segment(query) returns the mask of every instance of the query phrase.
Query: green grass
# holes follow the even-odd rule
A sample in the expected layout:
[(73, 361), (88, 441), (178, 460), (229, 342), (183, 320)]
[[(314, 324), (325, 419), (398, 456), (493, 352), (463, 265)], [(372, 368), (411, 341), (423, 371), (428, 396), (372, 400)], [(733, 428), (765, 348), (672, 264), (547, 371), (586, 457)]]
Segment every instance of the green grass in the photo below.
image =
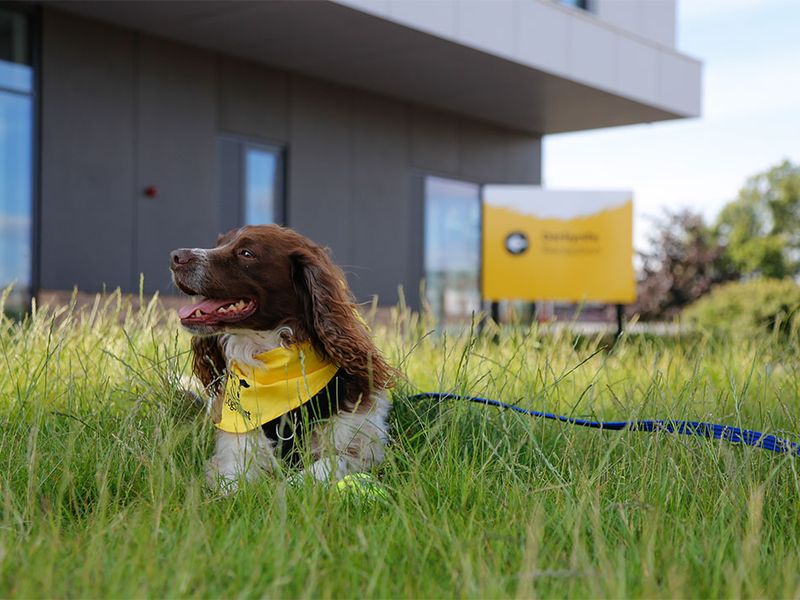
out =
[(684, 436), (584, 430), (461, 402), (408, 404), (402, 397), (418, 390), (443, 390), (484, 395), (542, 409), (606, 419), (643, 417), (704, 419), (762, 429), (797, 439), (800, 375), (795, 344), (772, 337), (734, 344), (701, 338), (630, 338), (609, 349), (599, 339), (574, 339), (566, 333), (553, 337), (525, 327), (508, 327), (480, 338), (470, 334), (434, 336), (425, 321), (398, 308), (391, 325), (374, 330), (382, 348), (409, 378), (395, 390), (394, 442), (377, 474), (390, 491), (387, 504), (359, 505), (318, 484), (293, 487), (279, 477), (250, 485), (231, 497), (221, 498), (204, 489), (203, 465), (212, 445), (212, 427), (180, 395), (174, 376), (188, 367), (187, 337), (178, 331), (176, 319), (153, 303), (136, 311), (115, 295), (84, 309), (39, 310), (21, 322), (0, 321), (0, 597), (334, 597), (800, 597), (800, 461), (791, 457)]

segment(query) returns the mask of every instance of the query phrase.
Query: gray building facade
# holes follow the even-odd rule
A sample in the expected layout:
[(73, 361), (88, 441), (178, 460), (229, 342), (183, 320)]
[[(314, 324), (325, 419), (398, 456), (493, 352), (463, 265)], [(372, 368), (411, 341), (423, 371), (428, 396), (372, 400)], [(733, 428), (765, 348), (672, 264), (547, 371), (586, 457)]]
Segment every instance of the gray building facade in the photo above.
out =
[[(441, 309), (456, 313), (474, 304), (480, 220), (480, 185), (490, 183), (541, 183), (541, 137), (551, 133), (699, 115), (700, 64), (674, 50), (675, 2), (665, 1), (596, 2), (587, 10), (546, 0), (418, 0), (315, 2), (156, 2), (115, 2), (91, 1), (0, 4), (0, 31), (3, 15), (24, 15), (29, 55), (0, 54), (0, 61), (30, 65), (30, 245), (28, 286), (34, 290), (137, 290), (143, 273), (145, 291), (175, 292), (168, 273), (168, 252), (177, 247), (208, 247), (220, 232), (245, 223), (275, 221), (292, 227), (330, 248), (361, 301), (377, 295), (383, 305), (395, 303), (402, 285), (412, 306), (418, 306), (420, 281), (430, 278)], [(0, 188), (0, 211), (17, 212), (24, 186)], [(13, 262), (21, 246), (0, 252), (0, 265)], [(0, 119), (3, 103), (3, 73), (0, 69)]]

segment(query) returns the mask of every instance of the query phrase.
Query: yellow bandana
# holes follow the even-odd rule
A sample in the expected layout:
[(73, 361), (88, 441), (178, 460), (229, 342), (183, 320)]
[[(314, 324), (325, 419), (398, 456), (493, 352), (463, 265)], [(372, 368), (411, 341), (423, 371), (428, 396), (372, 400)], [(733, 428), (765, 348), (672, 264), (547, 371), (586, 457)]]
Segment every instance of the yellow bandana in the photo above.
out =
[(288, 347), (274, 349), (254, 356), (261, 363), (258, 367), (242, 366), (235, 362), (230, 365), (220, 419), (215, 426), (226, 432), (243, 433), (254, 429), (299, 407), (325, 388), (339, 368), (328, 360), (318, 355), (309, 343), (305, 342)]

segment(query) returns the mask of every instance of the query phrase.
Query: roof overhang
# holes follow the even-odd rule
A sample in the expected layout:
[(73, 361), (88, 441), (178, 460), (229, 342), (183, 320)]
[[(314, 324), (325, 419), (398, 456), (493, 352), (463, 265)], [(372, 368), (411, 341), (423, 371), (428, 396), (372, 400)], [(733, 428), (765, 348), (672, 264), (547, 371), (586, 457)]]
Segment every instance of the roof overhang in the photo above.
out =
[[(683, 80), (675, 82), (660, 80), (659, 87), (675, 85), (698, 88), (692, 106), (672, 106), (656, 96), (646, 101), (615, 89), (613, 83), (589, 83), (572, 74), (534, 67), (531, 61), (506, 52), (506, 56), (442, 35), (436, 35), (358, 6), (336, 2), (282, 1), (258, 2), (249, 1), (75, 0), (68, 2), (44, 2), (48, 6), (131, 29), (253, 61), (498, 124), (505, 127), (537, 134), (548, 134), (696, 116), (699, 112), (700, 63), (686, 74), (677, 73)], [(539, 10), (565, 10), (558, 6), (550, 7), (532, 0)], [(567, 48), (553, 48), (553, 52), (567, 52)]]

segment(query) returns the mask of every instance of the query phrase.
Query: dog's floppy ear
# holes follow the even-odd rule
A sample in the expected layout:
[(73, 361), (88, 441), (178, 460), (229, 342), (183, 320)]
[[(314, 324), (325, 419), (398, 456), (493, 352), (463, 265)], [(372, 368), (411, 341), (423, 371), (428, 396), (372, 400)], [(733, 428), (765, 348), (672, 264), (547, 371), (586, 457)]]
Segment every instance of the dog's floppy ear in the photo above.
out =
[(191, 340), (191, 346), (193, 354), (193, 373), (202, 383), (204, 387), (209, 388), (216, 392), (219, 385), (225, 372), (226, 366), (224, 355), (220, 343), (219, 336), (193, 336)]
[(385, 362), (374, 345), (365, 325), (358, 316), (356, 308), (342, 272), (333, 262), (324, 249), (303, 247), (295, 250), (290, 255), (292, 266), (292, 277), (295, 288), (302, 300), (306, 332), (317, 351), (326, 355), (344, 371), (358, 378), (364, 385), (364, 391), (389, 387), (394, 372)]

